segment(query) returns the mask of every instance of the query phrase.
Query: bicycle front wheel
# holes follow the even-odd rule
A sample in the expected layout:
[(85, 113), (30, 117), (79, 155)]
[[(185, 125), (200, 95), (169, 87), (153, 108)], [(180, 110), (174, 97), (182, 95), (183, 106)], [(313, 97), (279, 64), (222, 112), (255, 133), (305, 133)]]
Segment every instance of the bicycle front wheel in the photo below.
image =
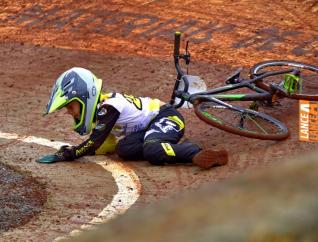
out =
[(270, 90), (270, 84), (274, 84), (279, 86), (287, 91), (287, 97), (295, 99), (312, 100), (318, 100), (318, 67), (311, 65), (299, 62), (282, 60), (270, 60), (272, 61), (259, 62), (250, 69), (250, 73), (251, 79), (261, 74), (268, 72), (294, 69), (299, 71), (299, 80), (295, 80), (296, 83), (292, 83), (296, 86), (288, 90), (288, 78), (287, 80), (288, 74), (282, 74), (264, 78), (260, 81), (256, 82), (257, 86), (264, 89), (268, 91)]
[(266, 140), (282, 140), (287, 138), (289, 134), (288, 129), (283, 123), (266, 114), (257, 112), (253, 110), (248, 109), (244, 109), (237, 107), (233, 106), (229, 107), (209, 101), (207, 102), (202, 102), (194, 106), (195, 112), (198, 117), (205, 122), (220, 129), (239, 135), (251, 138)]

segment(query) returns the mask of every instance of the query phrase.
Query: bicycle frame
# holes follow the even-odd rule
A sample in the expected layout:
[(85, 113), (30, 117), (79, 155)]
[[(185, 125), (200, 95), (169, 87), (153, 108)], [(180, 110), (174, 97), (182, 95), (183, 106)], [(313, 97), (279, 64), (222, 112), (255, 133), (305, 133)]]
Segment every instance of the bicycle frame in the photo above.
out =
[[(280, 74), (283, 74), (291, 72), (293, 70), (286, 70), (282, 71), (278, 71), (269, 73), (266, 73), (255, 78), (247, 80), (244, 79), (240, 80), (240, 82), (236, 84), (231, 84), (217, 88), (215, 88), (202, 92), (195, 93), (189, 96), (189, 100), (193, 99), (194, 98), (199, 95), (206, 95), (210, 96), (210, 95), (221, 100), (226, 101), (245, 101), (266, 100), (270, 100), (272, 97), (273, 93), (267, 91), (256, 86), (254, 83), (263, 78)], [(251, 90), (257, 92), (254, 94), (218, 94), (220, 93), (238, 89), (246, 87)]]
[[(265, 73), (258, 76), (252, 79), (243, 79), (238, 81), (238, 83), (228, 85), (216, 88), (210, 89), (206, 91), (189, 94), (188, 92), (189, 86), (189, 82), (179, 62), (180, 59), (184, 59), (187, 63), (190, 63), (190, 55), (186, 49), (186, 54), (180, 54), (180, 41), (181, 33), (176, 32), (175, 36), (174, 53), (174, 59), (175, 67), (177, 71), (177, 76), (173, 91), (171, 98), (170, 103), (177, 108), (181, 107), (186, 101), (192, 104), (197, 100), (206, 100), (215, 102), (223, 105), (232, 107), (233, 106), (222, 101), (248, 101), (267, 100), (271, 101), (274, 93), (280, 92), (278, 93), (283, 96), (287, 94), (282, 90), (277, 90), (276, 88), (270, 91), (267, 91), (256, 86), (254, 83), (267, 77), (281, 74), (290, 73), (294, 71), (293, 69), (271, 72)], [(256, 93), (250, 94), (245, 93), (239, 94), (220, 94), (220, 93), (234, 90), (239, 89), (244, 87), (248, 88)], [(184, 90), (180, 91), (178, 88), (182, 80), (184, 83)], [(180, 98), (180, 104), (174, 105), (175, 102), (175, 98)]]

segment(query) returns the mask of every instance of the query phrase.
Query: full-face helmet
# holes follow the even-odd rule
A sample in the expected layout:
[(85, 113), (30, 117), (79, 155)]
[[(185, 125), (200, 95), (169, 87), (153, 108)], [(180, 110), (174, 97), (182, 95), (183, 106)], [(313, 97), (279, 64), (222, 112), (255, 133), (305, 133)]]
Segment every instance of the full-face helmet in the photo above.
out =
[(46, 114), (51, 113), (64, 107), (71, 102), (75, 100), (80, 103), (81, 109), (80, 119), (74, 119), (74, 130), (80, 134), (80, 135), (84, 135), (90, 133), (92, 129), (92, 126), (97, 104), (98, 103), (102, 87), (102, 80), (97, 78), (92, 72), (83, 68), (75, 67), (63, 73), (56, 81), (54, 86), (53, 86), (50, 98), (46, 108)]

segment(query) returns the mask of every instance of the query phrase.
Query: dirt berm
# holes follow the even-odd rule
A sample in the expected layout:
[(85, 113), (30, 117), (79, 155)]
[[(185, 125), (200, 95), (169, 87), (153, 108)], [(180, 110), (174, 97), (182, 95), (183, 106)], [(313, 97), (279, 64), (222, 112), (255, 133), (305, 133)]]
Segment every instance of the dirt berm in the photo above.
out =
[(293, 161), (289, 161), (261, 170), (252, 170), (238, 177), (205, 187), (195, 192), (190, 193), (143, 208), (133, 210), (107, 224), (101, 226), (98, 230), (85, 233), (79, 237), (75, 237), (70, 241), (105, 241), (156, 242), (163, 241), (186, 242), (190, 241), (201, 242), (205, 241), (214, 242), (279, 242), (318, 242), (318, 152), (305, 157), (299, 157)]

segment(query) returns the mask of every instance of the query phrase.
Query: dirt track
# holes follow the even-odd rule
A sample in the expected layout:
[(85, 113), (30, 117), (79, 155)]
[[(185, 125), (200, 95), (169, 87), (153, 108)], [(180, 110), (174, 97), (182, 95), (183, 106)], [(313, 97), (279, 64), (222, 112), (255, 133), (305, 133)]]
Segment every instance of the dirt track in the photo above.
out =
[[(175, 73), (171, 56), (174, 30), (183, 30), (191, 41), (193, 63), (190, 72), (206, 78), (208, 87), (223, 85), (222, 79), (238, 66), (248, 66), (258, 61), (274, 58), (305, 61), (318, 66), (318, 32), (317, 15), (313, 4), (301, 5), (296, 1), (285, 1), (273, 4), (269, 1), (243, 1), (239, 3), (231, 1), (141, 1), (135, 0), (128, 4), (124, 1), (101, 1), (97, 4), (87, 3), (75, 4), (62, 1), (38, 1), (38, 5), (18, 1), (1, 1), (0, 38), (1, 82), (0, 131), (42, 137), (77, 144), (81, 139), (70, 130), (71, 120), (63, 115), (63, 111), (46, 118), (41, 115), (45, 107), (52, 84), (60, 73), (73, 66), (80, 66), (90, 69), (104, 80), (104, 90), (131, 93), (137, 96), (148, 96), (159, 97), (165, 101), (169, 100)], [(80, 162), (41, 166), (35, 163), (34, 159), (53, 150), (39, 145), (29, 145), (11, 140), (1, 140), (0, 162), (14, 166), (31, 173), (40, 183), (45, 184), (48, 199), (40, 214), (22, 227), (0, 235), (0, 240), (6, 241), (16, 239), (20, 241), (32, 237), (36, 242), (40, 236), (50, 240), (58, 236), (65, 235), (82, 223), (88, 221), (107, 205), (116, 191), (112, 177), (100, 167), (84, 158)], [(209, 171), (201, 171), (191, 166), (177, 166), (153, 167), (144, 161), (127, 163), (138, 175), (142, 185), (141, 196), (134, 206), (143, 206), (155, 200), (178, 195), (178, 192), (196, 188), (205, 183), (216, 182), (255, 167), (261, 168), (271, 162), (275, 162), (280, 158), (317, 149), (317, 143), (298, 142), (298, 102), (284, 101), (282, 106), (267, 112), (286, 123), (291, 132), (291, 137), (284, 142), (259, 141), (232, 135), (208, 126), (198, 120), (190, 110), (182, 110), (187, 122), (186, 136), (204, 146), (225, 147), (230, 151), (230, 162), (228, 166), (215, 168)], [(109, 158), (120, 161), (115, 155)]]

